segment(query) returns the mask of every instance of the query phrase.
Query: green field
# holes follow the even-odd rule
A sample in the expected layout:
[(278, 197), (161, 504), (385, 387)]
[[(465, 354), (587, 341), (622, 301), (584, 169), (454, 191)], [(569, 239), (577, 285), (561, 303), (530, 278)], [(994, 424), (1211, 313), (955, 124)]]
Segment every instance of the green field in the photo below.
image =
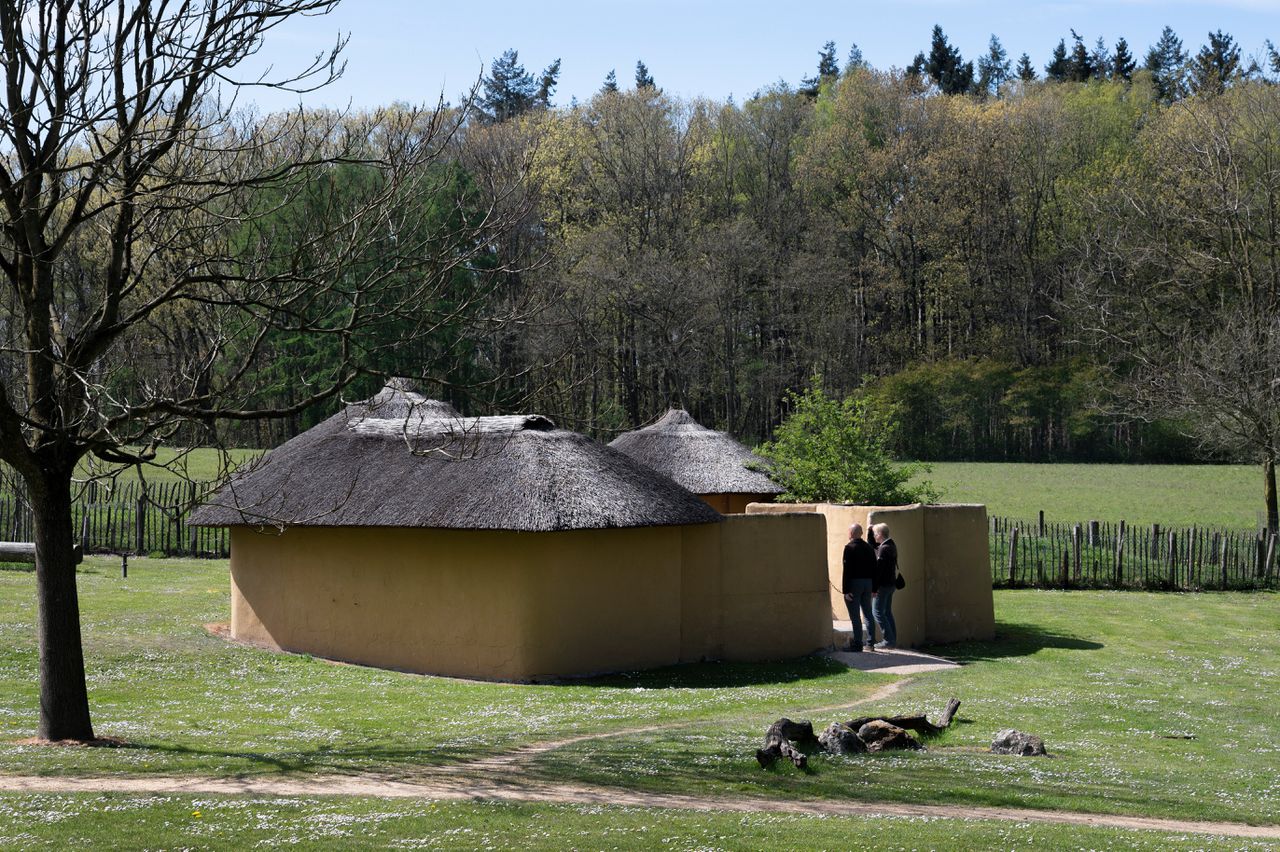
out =
[[(984, 502), (992, 515), (1030, 519), (1043, 509), (1048, 520), (1071, 523), (1093, 519), (1111, 522), (1122, 520), (1132, 524), (1197, 525), (1224, 528), (1255, 528), (1263, 509), (1261, 468), (1247, 465), (1148, 465), (933, 462), (931, 472), (918, 477), (931, 480), (947, 502)], [(223, 472), (261, 454), (258, 450), (233, 449), (225, 455), (210, 448), (183, 450), (161, 448), (157, 461), (170, 467), (144, 467), (144, 474), (149, 482), (168, 482), (187, 477), (201, 482), (215, 479)], [(135, 468), (120, 470), (120, 482), (136, 478)]]
[[(214, 481), (221, 478), (241, 464), (260, 455), (261, 450), (243, 449), (233, 449), (225, 451), (204, 447), (189, 449), (160, 447), (154, 463), (142, 466), (142, 476), (150, 483), (165, 483), (183, 480), (202, 482)], [(84, 477), (114, 475), (118, 482), (124, 483), (136, 480), (139, 474), (137, 466), (125, 467), (107, 464), (88, 457), (80, 465), (78, 475)]]
[[(820, 657), (770, 664), (702, 664), (553, 685), (499, 684), (410, 675), (231, 645), (207, 633), (202, 624), (228, 618), (228, 565), (221, 561), (135, 560), (122, 581), (116, 561), (90, 558), (81, 575), (89, 686), (98, 734), (126, 740), (127, 749), (67, 749), (23, 744), (35, 731), (37, 703), (31, 572), (0, 570), (0, 774), (302, 779), (337, 774), (426, 780), (443, 767), (570, 734), (615, 734), (556, 747), (531, 758), (523, 777), (542, 783), (712, 796), (745, 794), (791, 800), (997, 806), (1274, 824), (1280, 801), (1275, 772), (1280, 736), (1280, 597), (1273, 593), (1188, 595), (1099, 592), (996, 591), (998, 638), (937, 649), (966, 663), (961, 669), (920, 675), (876, 708), (885, 712), (938, 711), (953, 694), (964, 701), (956, 724), (924, 752), (845, 757), (813, 756), (808, 774), (784, 764), (764, 772), (752, 757), (765, 725), (782, 714), (823, 724), (857, 714), (812, 709), (850, 704), (896, 679), (851, 670)], [(401, 802), (348, 798), (41, 794), (0, 796), (0, 847), (81, 842), (94, 837), (123, 845), (221, 847), (220, 839), (302, 846), (386, 844), (429, 834), (468, 849), (518, 836), (533, 848), (674, 845), (678, 848), (845, 847), (855, 835), (875, 845), (1124, 848), (1245, 848), (1211, 838), (936, 818), (877, 820), (671, 812), (661, 809)], [(1053, 759), (1000, 758), (983, 752), (996, 730), (1011, 726), (1044, 736)]]
[(1261, 467), (1242, 465), (1136, 465), (931, 462), (932, 471), (920, 477), (931, 480), (942, 492), (944, 502), (985, 502), (990, 514), (1031, 520), (1043, 509), (1048, 521), (1072, 523), (1096, 519), (1113, 523), (1125, 519), (1129, 524), (1196, 525), (1218, 528), (1254, 528), (1263, 509)]

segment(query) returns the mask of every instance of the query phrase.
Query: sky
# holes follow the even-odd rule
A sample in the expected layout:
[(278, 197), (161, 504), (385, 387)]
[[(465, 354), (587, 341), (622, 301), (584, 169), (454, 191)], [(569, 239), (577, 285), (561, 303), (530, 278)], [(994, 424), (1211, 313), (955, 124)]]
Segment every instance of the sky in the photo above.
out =
[[(1167, 23), (1193, 52), (1218, 28), (1234, 35), (1246, 55), (1258, 54), (1268, 38), (1280, 45), (1280, 0), (1217, 0), (1208, 3), (1171, 0), (1063, 0), (1054, 3), (1035, 0), (866, 0), (783, 2), (767, 0), (545, 0), (541, 2), (402, 0), (346, 0), (330, 15), (293, 21), (273, 32), (245, 72), (254, 73), (268, 62), (281, 71), (299, 68), (318, 52), (331, 48), (340, 33), (348, 37), (344, 78), (321, 91), (301, 97), (306, 105), (361, 108), (396, 102), (434, 102), (441, 94), (454, 103), (505, 49), (514, 47), (527, 70), (535, 74), (558, 57), (563, 62), (555, 104), (589, 99), (612, 68), (624, 89), (632, 84), (636, 59), (643, 59), (661, 89), (680, 96), (742, 99), (781, 79), (793, 84), (816, 69), (818, 52), (827, 40), (835, 41), (841, 62), (856, 41), (867, 61), (879, 68), (902, 67), (928, 46), (932, 26), (937, 22), (968, 60), (985, 53), (990, 34), (998, 35), (1013, 61), (1025, 50), (1042, 73), (1053, 47), (1075, 27), (1091, 48), (1098, 35), (1110, 45), (1125, 36), (1139, 61)], [(300, 97), (258, 88), (240, 96), (267, 111), (296, 105)]]

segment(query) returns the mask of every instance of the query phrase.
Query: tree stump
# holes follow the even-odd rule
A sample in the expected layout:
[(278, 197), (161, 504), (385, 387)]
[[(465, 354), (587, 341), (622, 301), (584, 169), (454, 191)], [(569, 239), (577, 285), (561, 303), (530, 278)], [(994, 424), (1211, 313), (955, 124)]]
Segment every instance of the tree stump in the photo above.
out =
[(868, 752), (873, 753), (889, 750), (917, 750), (922, 748), (921, 744), (912, 737), (903, 728), (889, 723), (881, 719), (872, 719), (864, 724), (858, 729), (857, 736), (865, 745)]
[(893, 716), (872, 716), (860, 717), (845, 723), (847, 727), (855, 731), (860, 730), (864, 724), (874, 721), (881, 721), (903, 729), (913, 730), (922, 735), (929, 736), (934, 736), (949, 727), (960, 705), (960, 700), (956, 698), (950, 699), (938, 724), (934, 724), (928, 721), (925, 713)]
[(787, 757), (797, 768), (804, 769), (807, 765), (807, 756), (796, 748), (794, 743), (798, 742), (804, 744), (815, 740), (812, 725), (809, 721), (796, 722), (784, 717), (772, 724), (766, 732), (764, 747), (757, 751), (756, 757), (760, 765), (766, 768), (770, 766), (780, 757)]
[(838, 754), (862, 753), (867, 751), (867, 746), (858, 736), (855, 731), (840, 723), (833, 723), (818, 736), (818, 741), (827, 753)]

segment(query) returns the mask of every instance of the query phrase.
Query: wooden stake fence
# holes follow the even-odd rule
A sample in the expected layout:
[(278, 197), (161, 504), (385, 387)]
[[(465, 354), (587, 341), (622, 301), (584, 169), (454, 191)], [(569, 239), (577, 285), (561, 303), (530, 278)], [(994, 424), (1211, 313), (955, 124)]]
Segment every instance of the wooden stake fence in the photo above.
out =
[(1001, 586), (1030, 586), (1068, 588), (1135, 588), (1192, 590), (1215, 589), (1255, 589), (1280, 587), (1280, 572), (1275, 569), (1277, 534), (1267, 531), (1211, 529), (1199, 526), (1179, 527), (1156, 525), (1135, 528), (1122, 521), (1112, 523), (1095, 520), (1068, 524), (1048, 522), (1041, 511), (1033, 521), (992, 516), (989, 521), (992, 583)]
[[(85, 553), (122, 553), (223, 558), (229, 556), (229, 540), (226, 528), (204, 528), (187, 526), (185, 522), (190, 510), (209, 489), (203, 483), (181, 482), (149, 484), (145, 490), (136, 481), (111, 487), (94, 481), (86, 485), (73, 503), (73, 528), (80, 530), (80, 541)], [(32, 541), (34, 526), (31, 508), (22, 494), (0, 491), (0, 539), (11, 541)]]

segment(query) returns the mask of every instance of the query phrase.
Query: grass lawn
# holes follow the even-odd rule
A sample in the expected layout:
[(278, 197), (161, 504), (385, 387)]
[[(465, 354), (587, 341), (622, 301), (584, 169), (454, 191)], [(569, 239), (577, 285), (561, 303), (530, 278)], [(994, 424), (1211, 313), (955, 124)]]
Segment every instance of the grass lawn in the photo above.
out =
[(260, 847), (311, 850), (388, 848), (435, 849), (678, 849), (723, 850), (881, 848), (904, 849), (999, 848), (1173, 850), (1234, 850), (1267, 848), (1266, 844), (1193, 835), (975, 820), (866, 817), (831, 818), (761, 813), (698, 813), (644, 808), (486, 803), (433, 803), (342, 798), (264, 799), (173, 796), (81, 795), (0, 796), (0, 848), (164, 848), (215, 849)]
[[(1202, 819), (1276, 823), (1280, 807), (1280, 613), (1280, 596), (1273, 593), (1164, 594), (1131, 592), (996, 591), (998, 641), (941, 647), (935, 650), (968, 663), (959, 669), (919, 676), (882, 707), (887, 712), (940, 711), (950, 695), (963, 699), (958, 723), (921, 753), (814, 759), (807, 775), (785, 766), (771, 772), (753, 771), (752, 752), (763, 728), (746, 725), (716, 731), (700, 725), (570, 746), (538, 757), (542, 777), (586, 779), (607, 785), (625, 776), (627, 786), (692, 793), (736, 792), (792, 798), (877, 799), (905, 802), (1012, 806)], [(997, 730), (1010, 727), (1040, 735), (1054, 757), (1047, 761), (983, 754)], [(816, 728), (837, 719), (814, 718)]]
[(127, 739), (136, 749), (55, 749), (11, 744), (35, 733), (37, 706), (33, 575), (22, 571), (0, 571), (0, 772), (50, 774), (129, 772), (229, 775), (386, 771), (411, 775), (416, 767), (449, 763), (556, 736), (671, 721), (739, 717), (750, 713), (781, 714), (798, 701), (813, 707), (854, 701), (893, 678), (867, 677), (821, 658), (762, 665), (702, 665), (553, 686), (499, 684), (409, 675), (236, 646), (208, 634), (202, 624), (229, 619), (229, 581), (226, 561), (130, 560), (128, 580), (120, 580), (118, 560), (89, 557), (79, 578), (89, 691), (97, 735)]
[[(963, 699), (958, 723), (924, 752), (852, 757), (813, 756), (809, 774), (786, 765), (761, 771), (752, 756), (766, 724), (781, 715), (804, 717), (806, 709), (854, 701), (894, 679), (845, 669), (820, 658), (776, 664), (700, 665), (558, 685), (494, 684), (400, 674), (233, 646), (207, 634), (201, 624), (228, 617), (227, 563), (131, 560), (129, 580), (120, 580), (116, 561), (89, 559), (81, 578), (90, 692), (98, 734), (128, 739), (131, 749), (70, 749), (20, 745), (34, 731), (37, 704), (31, 573), (0, 570), (0, 774), (300, 775), (375, 771), (399, 777), (543, 739), (674, 721), (668, 730), (582, 742), (539, 755), (531, 766), (536, 777), (638, 789), (728, 795), (738, 792), (792, 799), (877, 800), (1052, 808), (1192, 819), (1276, 823), (1280, 807), (1280, 595), (1228, 593), (1191, 595), (1097, 592), (997, 591), (998, 640), (937, 649), (967, 662), (962, 669), (921, 675), (876, 709), (938, 711), (951, 694)], [(218, 830), (271, 844), (406, 845), (412, 836), (455, 848), (528, 836), (534, 848), (585, 845), (708, 847), (845, 847), (869, 837), (905, 847), (1042, 845), (1105, 848), (1210, 847), (1211, 839), (964, 821), (831, 819), (521, 805), (438, 804), (362, 800), (82, 795), (0, 796), (0, 848), (103, 835), (122, 844), (217, 846)], [(982, 751), (1004, 726), (1040, 734), (1055, 757), (1047, 759), (998, 758)], [(846, 716), (828, 712), (813, 718), (819, 724)]]
[(931, 473), (922, 475), (942, 491), (944, 501), (986, 503), (990, 514), (1033, 520), (1042, 509), (1048, 521), (1073, 523), (1095, 519), (1114, 523), (1124, 519), (1130, 524), (1197, 525), (1221, 528), (1253, 528), (1264, 508), (1261, 467), (1243, 465), (1139, 465), (934, 462)]

